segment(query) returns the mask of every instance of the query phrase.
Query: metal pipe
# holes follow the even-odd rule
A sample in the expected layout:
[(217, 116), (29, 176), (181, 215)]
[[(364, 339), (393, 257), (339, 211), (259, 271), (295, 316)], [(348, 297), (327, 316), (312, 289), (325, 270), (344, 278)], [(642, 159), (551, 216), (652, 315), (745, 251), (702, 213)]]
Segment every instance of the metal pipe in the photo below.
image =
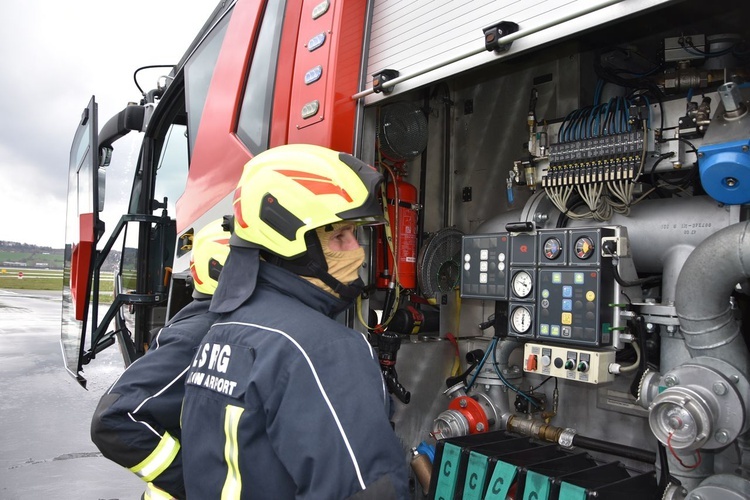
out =
[[(501, 46), (512, 43), (514, 41), (581, 16), (591, 13), (614, 4), (619, 3), (624, 0), (605, 0), (604, 2), (587, 6), (560, 17), (526, 29), (522, 29), (500, 38), (496, 42), (497, 46)], [(382, 83), (383, 90), (389, 89), (400, 83), (422, 75), (476, 55), (486, 51), (486, 49), (483, 42), (481, 46), (464, 53), (433, 64), (409, 74), (402, 75)], [(367, 96), (375, 92), (373, 87), (352, 95), (352, 99), (357, 100)]]
[(633, 262), (640, 273), (647, 272), (660, 272), (664, 270), (665, 261), (676, 258), (673, 254), (677, 245), (696, 247), (720, 229), (739, 221), (739, 211), (721, 204), (707, 196), (651, 200), (645, 200), (632, 207), (630, 217), (615, 213), (607, 223), (601, 223), (591, 220), (581, 220), (569, 221), (566, 227), (602, 225), (621, 225), (627, 227), (630, 247), (633, 255)]
[[(740, 221), (740, 207), (723, 205), (707, 196), (694, 196), (690, 197), (652, 200), (647, 199), (631, 207), (630, 217), (615, 213), (609, 221), (602, 222), (589, 219), (567, 221), (566, 228), (619, 225), (627, 227), (630, 247), (635, 267), (640, 272), (661, 272), (669, 260), (675, 261), (674, 251), (677, 245), (695, 247), (720, 229)], [(520, 213), (516, 211), (504, 213), (487, 220), (476, 229), (476, 234), (487, 233), (504, 232), (506, 222), (536, 221), (538, 215), (547, 215), (546, 220), (556, 221), (560, 213), (548, 200), (543, 190), (531, 197)]]
[(661, 304), (674, 304), (677, 282), (681, 270), (690, 254), (696, 246), (684, 244), (679, 244), (673, 246), (663, 259), (661, 297)]
[(565, 447), (577, 446), (582, 448), (653, 464), (656, 460), (656, 453), (650, 451), (621, 444), (608, 442), (580, 435), (573, 429), (554, 426), (545, 423), (539, 420), (522, 418), (512, 415), (504, 415), (502, 420), (506, 420), (506, 427), (508, 431), (559, 444)]
[[(750, 222), (740, 222), (722, 229), (704, 241), (691, 253), (683, 266), (677, 281), (675, 301), (675, 308), (686, 347), (692, 357), (708, 356), (726, 361), (743, 373), (747, 373), (749, 364), (747, 348), (730, 305), (729, 297), (738, 282), (746, 280), (750, 275)], [(714, 455), (707, 450), (703, 450), (700, 466), (696, 468), (684, 468), (676, 458), (669, 457), (670, 472), (682, 482), (683, 486), (689, 489), (695, 488), (700, 482), (714, 472)]]
[(746, 432), (746, 433), (738, 437), (737, 442), (738, 448), (740, 455), (740, 459), (739, 470), (741, 475), (745, 477), (750, 476), (750, 432)]
[(452, 178), (453, 178), (451, 166), (451, 134), (452, 112), (453, 103), (450, 98), (450, 90), (446, 88), (446, 94), (444, 97), (444, 126), (443, 149), (443, 227), (448, 227), (450, 224), (451, 202)]
[(427, 455), (420, 453), (417, 448), (412, 448), (411, 453), (412, 457), (411, 462), (411, 466), (414, 472), (416, 478), (419, 482), (424, 494), (428, 494), (432, 473), (432, 463)]
[(601, 452), (626, 458), (636, 460), (641, 462), (653, 464), (656, 460), (656, 453), (647, 450), (605, 441), (576, 434), (573, 436), (572, 445), (593, 451)]
[(518, 348), (523, 348), (523, 343), (516, 342), (515, 340), (501, 340), (497, 345), (495, 358), (497, 361), (497, 365), (499, 369), (506, 368), (508, 367), (511, 354)]
[(721, 359), (731, 364), (743, 373), (749, 373), (748, 350), (730, 304), (729, 297), (737, 283), (750, 279), (750, 220), (732, 225), (719, 231), (699, 245), (688, 257), (678, 278), (675, 301), (676, 312), (687, 347), (692, 357), (707, 356)]
[[(497, 378), (494, 371), (493, 363), (490, 361), (496, 361), (497, 369), (501, 371), (509, 368), (510, 357), (516, 349), (523, 348), (524, 344), (523, 342), (517, 342), (514, 340), (500, 340), (495, 347), (494, 357), (489, 358), (487, 363), (483, 367), (483, 371), (488, 375), (484, 376), (481, 372), (477, 375), (477, 383), (484, 383), (478, 380), (488, 378), (495, 380)], [(489, 356), (494, 356), (491, 352)], [(509, 376), (507, 378), (513, 378), (515, 377)]]
[[(508, 340), (501, 340), (496, 344), (494, 357), (489, 357), (481, 372), (477, 376), (475, 384), (478, 388), (484, 385), (487, 396), (491, 400), (498, 415), (504, 415), (510, 413), (513, 409), (507, 394), (509, 390), (506, 385), (501, 382), (495, 373), (493, 364), (496, 360), (497, 368), (501, 373), (505, 372), (505, 379), (515, 379), (522, 376), (522, 372), (515, 373), (509, 370), (510, 358), (512, 354), (516, 349), (523, 348), (524, 343)], [(489, 356), (493, 356), (491, 352)]]
[[(422, 208), (422, 212), (417, 216), (417, 250), (421, 249), (423, 247), (424, 239), (424, 222), (426, 211), (426, 194), (428, 155), (427, 148), (420, 155), (419, 191), (419, 204)], [(423, 109), (428, 110), (430, 105), (430, 94), (428, 88), (425, 92), (423, 104)], [(425, 113), (428, 127), (429, 127), (429, 113)]]

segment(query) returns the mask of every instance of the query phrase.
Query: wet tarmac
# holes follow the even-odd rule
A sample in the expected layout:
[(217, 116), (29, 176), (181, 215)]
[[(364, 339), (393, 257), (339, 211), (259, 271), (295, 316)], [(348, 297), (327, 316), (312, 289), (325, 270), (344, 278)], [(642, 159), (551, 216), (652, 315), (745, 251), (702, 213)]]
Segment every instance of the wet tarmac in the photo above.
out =
[(106, 500), (138, 499), (143, 491), (143, 483), (131, 473), (103, 457), (91, 441), (89, 435), (90, 420), (99, 399), (124, 368), (117, 345), (103, 352), (85, 368), (88, 390), (83, 389), (64, 369), (59, 339), (60, 335), (61, 300), (58, 292), (0, 290), (0, 441), (0, 499), (7, 500), (55, 499)]

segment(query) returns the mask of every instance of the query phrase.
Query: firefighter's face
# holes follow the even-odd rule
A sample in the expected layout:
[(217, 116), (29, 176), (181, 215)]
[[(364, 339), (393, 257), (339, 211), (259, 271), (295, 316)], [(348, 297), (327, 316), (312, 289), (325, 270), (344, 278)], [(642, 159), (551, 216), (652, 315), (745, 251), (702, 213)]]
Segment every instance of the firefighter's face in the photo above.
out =
[(328, 250), (334, 252), (349, 251), (358, 249), (360, 245), (357, 240), (356, 233), (356, 226), (353, 224), (343, 224), (345, 225), (336, 224), (333, 229), (328, 238)]

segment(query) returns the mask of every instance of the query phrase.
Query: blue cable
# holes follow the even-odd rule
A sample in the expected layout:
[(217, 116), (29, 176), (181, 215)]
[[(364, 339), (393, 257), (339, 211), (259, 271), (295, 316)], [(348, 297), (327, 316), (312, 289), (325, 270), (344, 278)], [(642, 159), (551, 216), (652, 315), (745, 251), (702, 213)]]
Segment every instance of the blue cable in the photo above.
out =
[(600, 104), (601, 95), (603, 90), (603, 88), (606, 82), (602, 79), (599, 79), (597, 82), (594, 99), (593, 104), (596, 105)]
[(572, 111), (570, 115), (571, 119), (566, 128), (563, 135), (563, 142), (569, 142), (571, 138), (570, 137), (571, 129), (574, 127), (577, 116), (580, 111), (581, 110), (577, 109)]
[(578, 109), (576, 114), (571, 132), (571, 136), (570, 139), (574, 141), (578, 139), (579, 135), (580, 124), (580, 120), (583, 113), (583, 109)]
[(624, 111), (625, 111), (623, 119), (624, 119), (624, 124), (626, 132), (630, 132), (632, 131), (632, 127), (629, 118), (629, 107), (631, 106), (631, 102), (628, 98), (623, 98), (624, 104)]
[(573, 110), (566, 116), (562, 123), (558, 132), (558, 142), (565, 142), (565, 132), (570, 125), (569, 121), (567, 120), (571, 119), (576, 110)]
[(582, 135), (582, 139), (587, 139), (591, 137), (591, 125), (593, 121), (594, 115), (593, 108), (592, 111), (587, 114), (585, 122), (585, 125), (583, 129), (584, 133)]
[(470, 390), (474, 383), (486, 360), (490, 352), (494, 350), (495, 345), (497, 341), (497, 337), (493, 337), (493, 339), (487, 349), (484, 355), (476, 369), (476, 370), (471, 380), (467, 386), (465, 390), (468, 392)]
[(560, 130), (557, 131), (557, 142), (566, 142), (565, 134), (570, 126), (570, 120), (573, 116), (576, 111), (575, 109), (569, 113), (565, 118), (560, 126)]
[(632, 103), (629, 99), (625, 98), (624, 97), (625, 107), (625, 116), (624, 116), (626, 128), (627, 131), (630, 132), (632, 131), (632, 124), (629, 118), (629, 109), (632, 104)]
[(466, 388), (467, 393), (473, 385), (485, 362), (491, 351), (493, 358), (493, 366), (497, 375), (504, 384), (512, 390), (526, 399), (533, 405), (538, 408), (542, 408), (536, 402), (509, 382), (500, 372), (496, 361), (495, 350), (498, 338), (494, 336), (487, 349), (474, 374), (474, 375)]
[(586, 122), (588, 115), (586, 114), (589, 108), (581, 108), (581, 112), (578, 116), (578, 118), (576, 121), (576, 136), (575, 138), (577, 141), (583, 139), (583, 131), (586, 126)]
[(615, 102), (615, 98), (611, 98), (608, 102), (607, 109), (607, 115), (605, 121), (605, 135), (612, 135), (614, 126), (614, 115), (615, 111), (614, 106)]
[(534, 406), (541, 409), (538, 403), (531, 399), (528, 395), (521, 391), (509, 382), (505, 378), (501, 373), (498, 367), (497, 363), (494, 348), (493, 350), (493, 365), (496, 373), (502, 382), (509, 388), (529, 401)]
[(617, 134), (621, 133), (621, 101), (619, 97), (616, 98), (615, 119), (614, 123), (615, 133)]
[(650, 129), (651, 127), (651, 113), (650, 102), (647, 96), (645, 95), (639, 95), (638, 97), (642, 98), (645, 102), (647, 107), (647, 128)]
[(603, 104), (602, 113), (605, 117), (603, 123), (601, 119), (601, 114), (599, 117), (599, 121), (598, 128), (599, 126), (598, 135), (600, 136), (605, 135), (606, 128), (606, 122), (610, 107), (610, 102), (605, 103), (607, 104)]

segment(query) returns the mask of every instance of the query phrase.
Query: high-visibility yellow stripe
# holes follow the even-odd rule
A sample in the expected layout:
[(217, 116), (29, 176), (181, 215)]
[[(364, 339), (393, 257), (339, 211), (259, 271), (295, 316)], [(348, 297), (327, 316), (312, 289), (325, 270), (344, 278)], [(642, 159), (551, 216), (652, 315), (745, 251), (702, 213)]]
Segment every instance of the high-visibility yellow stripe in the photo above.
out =
[(174, 497), (168, 493), (156, 487), (153, 483), (149, 482), (143, 496), (144, 500), (174, 500)]
[(159, 444), (149, 456), (140, 463), (128, 469), (137, 475), (146, 482), (150, 482), (161, 474), (173, 461), (180, 449), (180, 443), (166, 431)]
[(239, 468), (238, 430), (240, 418), (245, 409), (231, 405), (226, 406), (224, 427), (225, 439), (224, 455), (227, 466), (227, 476), (222, 491), (221, 500), (234, 500), (240, 498), (242, 483)]

